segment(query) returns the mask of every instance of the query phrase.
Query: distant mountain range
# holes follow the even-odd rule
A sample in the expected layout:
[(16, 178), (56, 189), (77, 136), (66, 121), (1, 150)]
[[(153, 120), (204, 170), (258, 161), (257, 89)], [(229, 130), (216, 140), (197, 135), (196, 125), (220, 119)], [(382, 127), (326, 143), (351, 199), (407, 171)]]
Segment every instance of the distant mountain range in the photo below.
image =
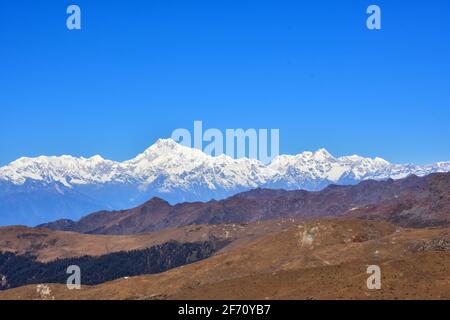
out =
[(353, 186), (329, 186), (318, 192), (299, 190), (288, 191), (284, 190), (257, 189), (242, 193), (223, 200), (172, 205), (162, 199), (154, 198), (140, 206), (132, 209), (119, 211), (102, 211), (88, 215), (76, 222), (69, 220), (61, 220), (39, 226), (53, 230), (68, 231), (91, 234), (106, 234), (111, 235), (136, 234), (201, 224), (245, 223), (277, 219), (306, 219), (328, 217), (346, 217), (388, 221), (404, 227), (450, 226), (450, 173), (436, 173), (424, 177), (410, 176), (401, 180), (365, 181)]
[(257, 188), (318, 191), (331, 184), (354, 184), (367, 180), (399, 179), (412, 175), (422, 176), (437, 172), (450, 172), (450, 162), (443, 162), (425, 166), (419, 166), (411, 164), (392, 164), (380, 158), (371, 159), (358, 156), (334, 157), (324, 149), (313, 152), (306, 152), (296, 155), (282, 155), (275, 158), (268, 166), (256, 160), (247, 158), (233, 159), (224, 155), (212, 157), (199, 150), (185, 147), (170, 139), (161, 139), (136, 158), (123, 162), (106, 160), (99, 156), (88, 158), (78, 158), (70, 156), (26, 158), (21, 158), (0, 169), (0, 225), (24, 224), (33, 225), (62, 218), (78, 219), (85, 214), (103, 209), (113, 210), (133, 207), (153, 197), (159, 197), (173, 204), (183, 202), (203, 201), (224, 199), (235, 194)]

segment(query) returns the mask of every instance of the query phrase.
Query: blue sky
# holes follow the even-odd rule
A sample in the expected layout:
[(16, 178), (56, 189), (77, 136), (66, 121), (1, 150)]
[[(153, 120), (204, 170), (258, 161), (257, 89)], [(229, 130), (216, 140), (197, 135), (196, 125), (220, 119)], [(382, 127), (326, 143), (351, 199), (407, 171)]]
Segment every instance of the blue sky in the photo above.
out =
[[(44, 1), (1, 0), (0, 8), (0, 166), (21, 156), (54, 155), (66, 154), (89, 156), (96, 154), (115, 160), (132, 158), (160, 137), (169, 137), (175, 128), (192, 128), (194, 120), (203, 120), (205, 128), (279, 128), (281, 153), (292, 153), (324, 147), (336, 155), (358, 154), (366, 156), (380, 156), (392, 162), (414, 162), (419, 164), (450, 160), (450, 6), (449, 0), (391, 1), (172, 1), (168, 0), (136, 1)], [(82, 31), (69, 31), (66, 27), (66, 7), (71, 4), (80, 5), (82, 12)], [(366, 7), (377, 3), (382, 9), (382, 31), (369, 31), (366, 27)]]

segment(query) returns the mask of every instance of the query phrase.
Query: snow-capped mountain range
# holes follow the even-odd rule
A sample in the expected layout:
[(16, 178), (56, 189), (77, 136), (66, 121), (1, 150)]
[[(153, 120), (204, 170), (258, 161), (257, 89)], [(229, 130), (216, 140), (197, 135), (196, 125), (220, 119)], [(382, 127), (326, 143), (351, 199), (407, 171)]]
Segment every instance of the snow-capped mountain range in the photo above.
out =
[(257, 160), (245, 158), (233, 159), (225, 155), (214, 157), (208, 155), (199, 150), (183, 146), (170, 139), (161, 139), (136, 158), (123, 162), (108, 161), (99, 156), (88, 158), (67, 156), (53, 157), (21, 158), (0, 169), (0, 225), (13, 224), (25, 224), (30, 225), (60, 218), (76, 219), (85, 214), (102, 209), (125, 209), (139, 204), (156, 195), (173, 203), (188, 201), (203, 201), (223, 198), (247, 190), (260, 187), (271, 188), (319, 190), (330, 184), (353, 184), (363, 180), (372, 179), (380, 180), (389, 178), (398, 179), (414, 174), (421, 176), (436, 172), (450, 172), (450, 162), (443, 162), (425, 166), (392, 164), (380, 158), (364, 158), (357, 155), (335, 158), (324, 149), (313, 152), (304, 152), (297, 155), (282, 155), (275, 158), (269, 165), (265, 165)]

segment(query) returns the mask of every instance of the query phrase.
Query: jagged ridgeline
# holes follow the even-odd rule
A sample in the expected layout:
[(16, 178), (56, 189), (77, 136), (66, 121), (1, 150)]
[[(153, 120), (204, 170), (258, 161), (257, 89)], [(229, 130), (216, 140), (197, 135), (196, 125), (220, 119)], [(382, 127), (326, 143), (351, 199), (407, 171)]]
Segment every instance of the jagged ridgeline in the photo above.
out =
[(422, 176), (437, 172), (450, 172), (450, 161), (426, 166), (392, 164), (380, 158), (365, 158), (358, 156), (333, 157), (326, 149), (292, 155), (282, 155), (277, 157), (269, 164), (264, 164), (254, 159), (242, 158), (236, 159), (222, 156), (212, 157), (197, 149), (192, 149), (168, 139), (160, 140), (135, 158), (122, 162), (107, 160), (97, 155), (88, 159), (69, 156), (53, 157), (21, 158), (0, 169), (0, 225), (22, 225), (32, 226), (55, 220), (66, 219), (77, 220), (86, 214), (102, 210), (120, 210), (138, 206), (154, 197), (159, 197), (173, 204), (224, 199), (242, 192), (257, 188), (319, 191), (331, 184), (349, 185), (372, 179), (377, 180), (400, 179), (413, 174)]
[(178, 267), (208, 258), (228, 243), (224, 242), (214, 242), (210, 241), (198, 243), (180, 243), (173, 240), (164, 244), (155, 246), (142, 250), (113, 253), (96, 257), (88, 256), (76, 258), (61, 259), (46, 263), (37, 262), (34, 256), (21, 256), (10, 253), (0, 253), (0, 290), (9, 289), (31, 284), (52, 283), (60, 283), (65, 284), (69, 276), (66, 272), (69, 266), (76, 265), (81, 268), (81, 285), (94, 285), (124, 277), (160, 273)]

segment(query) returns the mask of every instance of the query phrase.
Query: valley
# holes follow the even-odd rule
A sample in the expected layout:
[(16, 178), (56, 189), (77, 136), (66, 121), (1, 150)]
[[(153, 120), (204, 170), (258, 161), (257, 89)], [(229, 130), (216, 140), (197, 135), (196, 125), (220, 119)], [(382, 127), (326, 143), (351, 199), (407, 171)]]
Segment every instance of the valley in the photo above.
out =
[[(412, 176), (399, 180), (365, 181), (353, 186), (330, 186), (318, 192), (258, 189), (242, 193), (223, 200), (172, 205), (162, 199), (154, 198), (136, 208), (120, 211), (104, 211), (91, 214), (78, 221), (60, 220), (33, 228), (22, 226), (0, 227), (0, 270), (2, 288), (0, 299), (115, 300), (255, 299), (259, 300), (282, 299), (450, 299), (450, 173), (436, 173), (423, 177)], [(63, 270), (73, 264), (81, 266), (82, 290), (67, 290)], [(381, 269), (381, 290), (370, 290), (367, 286), (367, 268), (374, 265)]]
[[(94, 286), (83, 286), (82, 290), (70, 291), (64, 285), (48, 284), (51, 299), (336, 299), (450, 299), (450, 271), (448, 267), (450, 260), (450, 240), (448, 228), (404, 229), (387, 223), (356, 220), (319, 219), (307, 222), (299, 222), (288, 229), (261, 237), (230, 249), (222, 251), (207, 259), (157, 274), (120, 279)], [(365, 287), (367, 276), (366, 267), (371, 264), (379, 264), (383, 272), (383, 290), (371, 291)], [(35, 285), (0, 292), (0, 299), (40, 299)]]

